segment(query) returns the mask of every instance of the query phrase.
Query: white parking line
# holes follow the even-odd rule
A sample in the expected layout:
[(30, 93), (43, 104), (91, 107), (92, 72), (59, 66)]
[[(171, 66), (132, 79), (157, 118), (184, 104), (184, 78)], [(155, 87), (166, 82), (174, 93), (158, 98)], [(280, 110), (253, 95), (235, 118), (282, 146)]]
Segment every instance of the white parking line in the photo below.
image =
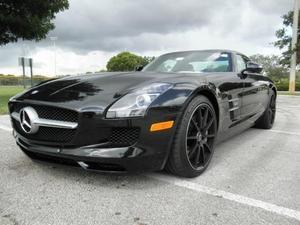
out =
[(5, 131), (12, 132), (12, 128), (8, 126), (0, 124), (0, 129), (1, 129)]
[(300, 132), (293, 132), (278, 130), (271, 129), (269, 130), (265, 130), (267, 131), (276, 133), (280, 133), (290, 135), (295, 135), (300, 136)]
[(298, 95), (289, 95), (283, 94), (279, 94), (278, 97), (287, 97), (296, 98), (300, 98), (300, 96)]
[(287, 106), (283, 107), (278, 107), (275, 109), (283, 109), (284, 110), (288, 108), (300, 108), (300, 106)]
[(284, 216), (290, 217), (300, 221), (300, 211), (295, 210), (283, 207), (273, 204), (254, 199), (247, 197), (220, 190), (200, 185), (192, 182), (177, 178), (159, 174), (150, 174), (152, 175), (148, 175), (148, 177), (174, 185), (181, 187), (182, 187), (195, 191), (203, 193), (217, 197), (222, 198), (239, 203), (246, 205), (263, 209), (267, 211), (275, 213)]

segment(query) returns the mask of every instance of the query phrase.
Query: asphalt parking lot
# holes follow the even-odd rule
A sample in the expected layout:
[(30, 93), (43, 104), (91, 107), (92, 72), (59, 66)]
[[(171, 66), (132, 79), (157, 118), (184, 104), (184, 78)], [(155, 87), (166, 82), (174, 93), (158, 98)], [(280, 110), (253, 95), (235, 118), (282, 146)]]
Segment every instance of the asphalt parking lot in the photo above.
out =
[(16, 225), (80, 224), (137, 224), (141, 225), (160, 224), (270, 224), (274, 225), (293, 224), (300, 224), (300, 97), (279, 96), (277, 107), (277, 116), (275, 124), (272, 130), (250, 129), (216, 147), (215, 154), (211, 164), (206, 172), (196, 179), (187, 179), (179, 178), (163, 173), (153, 173), (130, 175), (118, 175), (102, 174), (87, 172), (81, 169), (33, 162), (18, 149), (11, 134), (10, 122), (8, 116), (0, 116), (0, 224), (7, 225), (12, 224)]

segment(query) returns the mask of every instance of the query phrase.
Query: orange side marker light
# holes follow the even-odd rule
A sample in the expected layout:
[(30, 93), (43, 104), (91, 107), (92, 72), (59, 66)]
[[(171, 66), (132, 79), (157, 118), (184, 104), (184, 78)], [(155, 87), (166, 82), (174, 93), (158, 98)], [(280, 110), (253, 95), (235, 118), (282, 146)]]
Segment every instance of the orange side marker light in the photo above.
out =
[(152, 124), (150, 128), (150, 131), (153, 132), (163, 130), (169, 129), (173, 127), (174, 121), (164, 121), (166, 122), (161, 122)]

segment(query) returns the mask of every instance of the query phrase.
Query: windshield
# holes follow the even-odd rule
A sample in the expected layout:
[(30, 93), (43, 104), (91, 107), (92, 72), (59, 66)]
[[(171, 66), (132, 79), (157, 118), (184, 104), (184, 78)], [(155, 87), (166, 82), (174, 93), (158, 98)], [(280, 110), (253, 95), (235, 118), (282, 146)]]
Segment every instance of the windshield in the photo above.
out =
[(217, 51), (193, 51), (189, 52), (179, 52), (166, 54), (161, 56), (156, 59), (151, 63), (144, 68), (143, 71), (162, 72), (192, 73), (215, 72), (230, 72), (231, 70), (230, 56), (229, 53)]

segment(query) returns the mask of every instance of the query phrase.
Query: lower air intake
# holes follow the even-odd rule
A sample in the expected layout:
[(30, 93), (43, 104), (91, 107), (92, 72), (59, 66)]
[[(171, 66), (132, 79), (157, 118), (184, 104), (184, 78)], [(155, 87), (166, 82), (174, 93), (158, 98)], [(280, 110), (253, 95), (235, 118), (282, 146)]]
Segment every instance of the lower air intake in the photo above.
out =
[(112, 131), (111, 135), (109, 139), (109, 142), (114, 145), (123, 146), (129, 146), (135, 144), (138, 140), (140, 133), (140, 128), (129, 128), (124, 127), (120, 128), (113, 128)]

